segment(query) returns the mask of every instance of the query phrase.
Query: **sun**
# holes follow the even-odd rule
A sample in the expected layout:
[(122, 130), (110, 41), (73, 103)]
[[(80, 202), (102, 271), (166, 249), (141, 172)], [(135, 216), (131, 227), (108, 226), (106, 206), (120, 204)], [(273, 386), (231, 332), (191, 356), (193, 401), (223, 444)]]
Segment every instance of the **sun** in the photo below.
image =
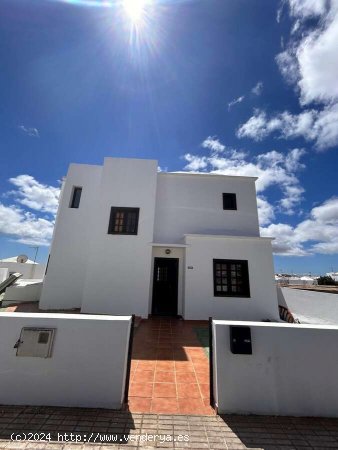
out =
[(129, 18), (133, 23), (137, 23), (138, 22), (142, 19), (144, 12), (146, 0), (123, 0), (123, 5), (125, 12)]

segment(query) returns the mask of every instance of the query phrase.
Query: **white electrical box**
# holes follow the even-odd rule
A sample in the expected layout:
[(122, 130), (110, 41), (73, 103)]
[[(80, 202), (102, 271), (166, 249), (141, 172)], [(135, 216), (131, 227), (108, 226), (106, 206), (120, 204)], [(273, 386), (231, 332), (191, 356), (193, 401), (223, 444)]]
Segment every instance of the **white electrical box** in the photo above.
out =
[(55, 329), (49, 328), (30, 328), (26, 327), (21, 330), (20, 338), (17, 342), (14, 347), (17, 349), (16, 356), (27, 357), (36, 357), (47, 358), (51, 357), (52, 346), (55, 333)]

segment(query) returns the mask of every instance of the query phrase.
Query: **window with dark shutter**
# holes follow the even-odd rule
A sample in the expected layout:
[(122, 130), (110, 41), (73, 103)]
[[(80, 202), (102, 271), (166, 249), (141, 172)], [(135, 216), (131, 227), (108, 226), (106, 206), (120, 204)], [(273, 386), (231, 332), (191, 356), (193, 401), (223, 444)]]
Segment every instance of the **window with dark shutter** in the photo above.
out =
[(223, 193), (223, 210), (237, 210), (237, 205), (236, 194), (234, 193)]
[(213, 262), (214, 286), (214, 296), (245, 297), (250, 297), (249, 277), (248, 268), (248, 261), (244, 260), (224, 260), (214, 259)]
[(138, 229), (139, 212), (139, 208), (119, 207), (112, 207), (111, 210), (108, 230), (108, 234), (116, 234), (133, 235), (137, 235)]

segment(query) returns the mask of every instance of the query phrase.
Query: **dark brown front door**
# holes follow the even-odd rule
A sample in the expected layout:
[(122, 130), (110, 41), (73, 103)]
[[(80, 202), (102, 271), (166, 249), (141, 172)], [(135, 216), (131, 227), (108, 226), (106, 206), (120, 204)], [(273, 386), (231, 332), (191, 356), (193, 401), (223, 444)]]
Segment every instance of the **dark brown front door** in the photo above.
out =
[(154, 263), (153, 289), (152, 310), (152, 314), (157, 315), (177, 315), (178, 285), (178, 259), (174, 258), (155, 258)]

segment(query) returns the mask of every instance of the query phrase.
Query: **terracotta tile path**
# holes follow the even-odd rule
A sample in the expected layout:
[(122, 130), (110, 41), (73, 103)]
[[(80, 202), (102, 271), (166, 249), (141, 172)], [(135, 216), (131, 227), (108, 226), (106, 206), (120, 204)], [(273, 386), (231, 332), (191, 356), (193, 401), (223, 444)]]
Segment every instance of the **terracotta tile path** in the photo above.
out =
[(129, 408), (130, 412), (147, 413), (214, 415), (214, 411), (210, 406), (209, 359), (197, 335), (195, 330), (208, 330), (208, 321), (188, 321), (166, 318), (154, 318), (147, 320), (142, 320), (139, 327), (135, 329), (132, 357), (129, 396)]

